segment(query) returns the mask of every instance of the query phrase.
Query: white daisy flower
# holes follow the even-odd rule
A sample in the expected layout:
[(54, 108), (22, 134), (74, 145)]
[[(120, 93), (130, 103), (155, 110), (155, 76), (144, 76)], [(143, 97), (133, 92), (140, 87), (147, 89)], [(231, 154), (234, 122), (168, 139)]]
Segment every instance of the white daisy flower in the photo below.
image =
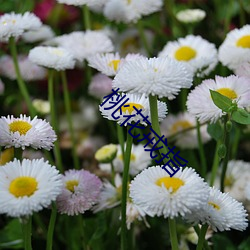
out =
[(146, 1), (140, 0), (109, 0), (104, 7), (104, 16), (108, 19), (112, 21), (129, 23), (138, 21), (142, 16), (143, 15), (148, 15), (155, 12), (160, 10), (163, 4), (163, 0), (149, 0), (145, 2)]
[(159, 166), (155, 166), (146, 169), (136, 176), (134, 180), (131, 182), (130, 189), (130, 196), (135, 204), (139, 206), (145, 213), (151, 216), (161, 216), (173, 218), (179, 215), (183, 216), (188, 213), (199, 210), (207, 202), (209, 194), (208, 185), (195, 172), (192, 168), (181, 169), (176, 173), (174, 177), (170, 177), (166, 171)]
[[(44, 80), (47, 76), (47, 70), (44, 68), (37, 65), (30, 60), (29, 59), (26, 55), (19, 55), (18, 58), (18, 62), (21, 75), (24, 81), (31, 81)], [(5, 55), (0, 58), (0, 74), (12, 80), (16, 80), (17, 78), (15, 69), (12, 57), (8, 55)]]
[[(130, 160), (130, 165), (129, 174), (133, 176), (137, 175), (140, 172), (144, 169), (148, 167), (152, 160), (149, 153), (146, 151), (142, 144), (136, 145), (133, 144), (132, 146)], [(123, 173), (124, 167), (122, 151), (120, 146), (118, 144), (118, 149), (116, 157), (113, 161), (114, 168), (116, 172)], [(99, 164), (100, 169), (107, 172), (111, 173), (111, 164)]]
[(140, 58), (145, 58), (141, 55), (137, 54), (128, 54), (125, 58), (121, 58), (119, 54), (120, 53), (107, 53), (105, 54), (97, 54), (93, 56), (88, 58), (89, 66), (94, 68), (98, 70), (102, 73), (108, 76), (112, 76), (116, 75), (119, 69), (128, 61), (136, 60)]
[(193, 23), (202, 21), (206, 16), (206, 12), (200, 9), (185, 9), (180, 11), (176, 14), (176, 18), (181, 22), (186, 23)]
[(228, 33), (224, 41), (220, 47), (219, 48), (218, 53), (219, 61), (224, 65), (228, 67), (229, 69), (234, 70), (241, 64), (245, 62), (249, 62), (250, 54), (250, 25), (246, 25), (242, 27), (243, 28), (233, 30)]
[(216, 233), (217, 230), (222, 231), (233, 229), (241, 231), (245, 230), (248, 225), (247, 221), (247, 213), (242, 204), (234, 199), (227, 193), (223, 193), (219, 190), (213, 187), (214, 188), (210, 188), (210, 195), (207, 204), (202, 208), (201, 208), (199, 212), (191, 214), (186, 216), (187, 220), (193, 222), (197, 222), (201, 221), (202, 223), (206, 223), (211, 226), (211, 227)]
[(250, 106), (250, 78), (241, 77), (233, 75), (226, 77), (215, 76), (215, 80), (210, 79), (202, 81), (202, 83), (189, 93), (187, 101), (187, 108), (190, 113), (198, 118), (200, 122), (205, 122), (209, 121), (213, 123), (217, 121), (221, 117), (226, 114), (214, 104), (210, 94), (210, 89), (216, 91), (221, 94), (237, 102), (238, 107), (244, 108)]
[(56, 197), (60, 194), (62, 187), (62, 182), (60, 173), (55, 167), (50, 165), (42, 159), (30, 160), (25, 159), (21, 162), (15, 159), (13, 162), (8, 163), (0, 168), (0, 196), (1, 194), (0, 212), (13, 217), (20, 217), (30, 215), (47, 207), (51, 204), (51, 202), (56, 200)]
[[(117, 106), (112, 107), (111, 109), (106, 109), (110, 107), (108, 103), (105, 103), (102, 107), (100, 104), (99, 108), (104, 118), (114, 121), (118, 121), (118, 124), (123, 124), (123, 126), (127, 126), (128, 123), (140, 121), (140, 123), (147, 127), (147, 122), (143, 121), (143, 117), (138, 114), (135, 114), (138, 112), (133, 108), (134, 106), (138, 110), (142, 109), (142, 112), (141, 112), (144, 117), (148, 117), (148, 121), (151, 121), (149, 102), (149, 101), (148, 97), (144, 94), (140, 95), (141, 94), (129, 94), (121, 93), (121, 98), (125, 97), (121, 104), (128, 98), (129, 100), (123, 105), (119, 108), (119, 105)], [(165, 103), (160, 101), (158, 101), (158, 113), (159, 121), (160, 121), (166, 117), (167, 111), (167, 107)], [(132, 117), (128, 118), (129, 115), (135, 115)]]
[(104, 181), (99, 198), (99, 200), (97, 204), (93, 207), (93, 210), (95, 213), (103, 210), (112, 208), (120, 204), (121, 203), (122, 187), (122, 180), (120, 175), (116, 174), (114, 182), (115, 182), (113, 186), (108, 180)]
[(141, 58), (137, 60), (127, 61), (114, 78), (113, 85), (114, 88), (119, 88), (120, 91), (132, 93), (144, 94), (149, 95), (149, 94), (156, 95), (160, 97), (166, 97), (171, 100), (179, 93), (181, 88), (190, 88), (192, 84), (193, 75), (191, 71), (184, 66), (184, 63), (178, 62), (172, 59), (167, 57), (161, 58)]
[(67, 50), (63, 48), (57, 47), (58, 48), (52, 47), (39, 46), (30, 50), (28, 58), (33, 62), (39, 65), (44, 67), (56, 69), (57, 71), (69, 69), (73, 69), (75, 65), (75, 60), (72, 54)]
[(22, 38), (25, 42), (31, 43), (45, 41), (53, 38), (55, 35), (54, 31), (52, 30), (50, 26), (46, 25), (42, 25), (39, 29), (31, 31), (26, 31), (28, 32), (23, 33)]
[(53, 144), (57, 137), (54, 131), (48, 122), (45, 121), (36, 117), (32, 119), (30, 117), (26, 117), (26, 115), (20, 115), (19, 119), (12, 116), (2, 117), (0, 119), (0, 146), (4, 146), (5, 148), (14, 147), (23, 149), (30, 146), (36, 149), (39, 148), (43, 148), (49, 151), (53, 146)]
[[(232, 160), (228, 162), (228, 164), (224, 182), (224, 188), (225, 192), (227, 192), (234, 198), (239, 201), (243, 202), (247, 199), (246, 198), (244, 191), (246, 186), (250, 181), (250, 164), (249, 162), (245, 162), (241, 160)], [(222, 166), (221, 166), (216, 177), (214, 185), (216, 188), (220, 188), (220, 178), (222, 170)]]
[(13, 12), (9, 13), (7, 13), (1, 16), (0, 19), (0, 42), (7, 42), (11, 36), (12, 37), (18, 38), (26, 31), (39, 29), (42, 24), (39, 18), (32, 13), (28, 12), (26, 12), (23, 14), (16, 14)]
[(176, 41), (169, 42), (164, 46), (163, 50), (159, 53), (159, 57), (165, 57), (167, 56), (176, 60), (176, 61), (180, 61), (184, 63), (188, 67), (196, 74), (200, 76), (208, 75), (216, 66), (218, 61), (217, 56), (217, 51), (215, 45), (211, 43), (199, 36), (189, 35), (184, 38), (180, 38)]
[(66, 4), (68, 5), (81, 6), (86, 5), (90, 7), (101, 6), (107, 1), (105, 0), (57, 0), (58, 3)]
[(50, 113), (50, 105), (49, 101), (40, 99), (34, 99), (32, 102), (32, 104), (37, 111), (41, 114), (46, 115)]
[(91, 31), (89, 30), (85, 32), (78, 31), (70, 33), (65, 35), (59, 36), (53, 39), (52, 42), (53, 43), (70, 51), (78, 61), (82, 62), (85, 59), (98, 53), (103, 53), (112, 52), (114, 48), (111, 39), (102, 31)]
[[(184, 113), (179, 113), (176, 115), (170, 114), (162, 121), (160, 125), (162, 133), (167, 138), (176, 134), (175, 139), (175, 146), (176, 144), (179, 148), (186, 149), (191, 149), (196, 148), (198, 147), (198, 143), (196, 125), (196, 118), (187, 112), (182, 112)], [(211, 138), (209, 134), (207, 132), (207, 125), (204, 125), (200, 127), (201, 137), (202, 142), (204, 143), (208, 142)], [(183, 133), (182, 131), (186, 129), (192, 128), (193, 127), (194, 128)]]

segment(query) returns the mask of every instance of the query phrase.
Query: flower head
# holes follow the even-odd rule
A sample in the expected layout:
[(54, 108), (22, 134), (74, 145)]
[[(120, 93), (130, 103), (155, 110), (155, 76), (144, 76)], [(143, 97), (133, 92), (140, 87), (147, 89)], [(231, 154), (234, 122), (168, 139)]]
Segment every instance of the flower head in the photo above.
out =
[[(43, 80), (46, 78), (47, 74), (47, 70), (44, 68), (37, 65), (30, 60), (29, 59), (26, 55), (19, 55), (18, 58), (18, 62), (22, 78), (26, 81), (32, 81)], [(12, 57), (7, 55), (0, 57), (0, 74), (12, 80), (18, 79), (17, 78), (17, 77)]]
[(105, 2), (105, 0), (57, 0), (58, 3), (61, 3), (69, 5), (80, 6), (86, 5), (90, 7), (102, 6)]
[(97, 202), (102, 184), (101, 180), (96, 176), (88, 171), (82, 170), (67, 170), (62, 178), (63, 182), (63, 188), (61, 194), (57, 198), (57, 207), (60, 213), (70, 215), (78, 215), (79, 213), (83, 213), (91, 208)]
[(45, 41), (53, 38), (55, 35), (53, 31), (50, 27), (51, 26), (46, 25), (42, 25), (39, 29), (25, 32), (24, 34), (23, 32), (22, 39), (26, 42), (31, 43)]
[(0, 185), (0, 192), (2, 201), (0, 205), (0, 213), (3, 213), (13, 217), (18, 217), (30, 215), (34, 212), (36, 212), (50, 205), (56, 198), (60, 194), (62, 186), (61, 176), (54, 166), (50, 165), (42, 159), (36, 160), (29, 160), (25, 159), (21, 162), (15, 159), (13, 162), (10, 162), (0, 168), (0, 176), (1, 180)]
[(86, 32), (82, 32), (78, 31), (70, 33), (65, 35), (59, 36), (53, 39), (52, 42), (59, 46), (64, 48), (71, 52), (78, 61), (81, 62), (85, 59), (98, 53), (105, 53), (113, 51), (113, 46), (112, 42), (108, 36), (103, 32), (99, 31), (93, 31), (87, 30)]
[(226, 77), (215, 76), (215, 80), (210, 79), (206, 80), (205, 79), (202, 83), (189, 93), (187, 103), (187, 108), (190, 113), (198, 118), (200, 122), (204, 122), (208, 121), (215, 122), (224, 115), (224, 112), (220, 109), (214, 104), (210, 94), (210, 89), (216, 91), (221, 94), (237, 102), (237, 105), (242, 108), (250, 106), (250, 101), (249, 97), (250, 93), (250, 78), (241, 77), (233, 75), (230, 76)]
[[(196, 127), (196, 118), (187, 112), (182, 112), (184, 113), (179, 113), (176, 115), (170, 114), (162, 121), (160, 125), (162, 133), (167, 138), (170, 136), (176, 135), (174, 139), (175, 139), (175, 143), (179, 148), (188, 149), (197, 148), (198, 146), (197, 131), (195, 127)], [(201, 137), (202, 142), (205, 143), (211, 138), (207, 132), (207, 125), (203, 125), (200, 129)], [(185, 132), (183, 131), (187, 129), (191, 129)]]
[(208, 185), (190, 168), (186, 168), (177, 172), (174, 177), (170, 177), (166, 171), (159, 166), (147, 168), (135, 177), (130, 186), (130, 196), (135, 204), (141, 208), (145, 213), (151, 216), (161, 216), (173, 218), (179, 215), (183, 216), (194, 211), (199, 210), (207, 201), (209, 194)]
[(176, 14), (176, 18), (181, 22), (186, 23), (193, 23), (202, 21), (206, 16), (206, 12), (200, 9), (186, 9), (181, 11), (180, 11)]
[(155, 12), (160, 10), (163, 4), (163, 0), (147, 0), (146, 2), (142, 0), (110, 0), (105, 4), (104, 9), (104, 14), (107, 19), (118, 22), (122, 22), (126, 23), (135, 22), (139, 20), (143, 15), (148, 15)]
[(199, 76), (207, 75), (214, 69), (218, 61), (217, 56), (217, 51), (215, 45), (211, 43), (199, 36), (189, 35), (184, 38), (180, 38), (176, 41), (169, 42), (165, 45), (163, 49), (159, 54), (160, 57), (165, 57), (167, 56), (177, 61), (183, 62), (187, 67)]
[[(149, 100), (147, 96), (144, 94), (126, 94), (122, 93), (121, 98), (125, 96), (124, 100), (128, 98), (129, 98), (128, 102), (127, 102), (119, 109), (118, 110), (116, 106), (109, 109), (107, 108), (108, 104), (106, 103), (102, 107), (100, 104), (99, 108), (104, 118), (106, 118), (113, 121), (117, 121), (119, 125), (120, 124), (127, 126), (128, 122), (135, 122), (140, 121), (140, 123), (147, 127), (147, 124), (137, 112), (137, 110), (141, 110), (142, 108), (142, 112), (141, 112), (144, 117), (148, 116), (148, 120), (151, 121), (150, 114)], [(160, 121), (166, 117), (167, 110), (167, 106), (164, 102), (158, 101), (158, 113), (159, 121)], [(132, 116), (129, 120), (127, 119), (129, 115), (133, 115)]]
[(250, 25), (246, 25), (239, 29), (235, 29), (231, 31), (227, 34), (226, 38), (219, 48), (218, 52), (218, 56), (221, 63), (229, 68), (229, 69), (234, 70), (241, 64), (245, 62), (249, 62), (250, 52)]
[(33, 62), (41, 66), (42, 66), (55, 69), (59, 71), (69, 69), (73, 69), (75, 65), (75, 60), (72, 54), (67, 50), (63, 48), (57, 47), (51, 47), (40, 46), (33, 48), (29, 53), (29, 59)]
[(0, 131), (1, 129), (0, 138), (0, 145), (6, 148), (13, 147), (19, 148), (20, 147), (23, 149), (30, 146), (36, 149), (39, 148), (43, 148), (49, 150), (53, 147), (53, 144), (57, 137), (54, 131), (48, 122), (45, 121), (36, 117), (32, 119), (30, 117), (26, 117), (26, 115), (20, 115), (19, 119), (12, 116), (2, 117), (0, 119)]
[(9, 13), (7, 13), (1, 16), (0, 19), (0, 41), (3, 42), (7, 42), (11, 36), (12, 37), (19, 38), (25, 31), (34, 30), (38, 29), (42, 24), (39, 18), (32, 13), (28, 12), (26, 12), (23, 14), (17, 14), (13, 12)]
[(166, 97), (170, 99), (174, 99), (179, 92), (181, 88), (190, 88), (192, 84), (192, 80), (193, 76), (192, 72), (185, 67), (183, 63), (179, 62), (167, 57), (161, 58), (140, 58), (137, 60), (127, 61), (124, 65), (119, 71), (115, 77), (113, 83), (113, 87), (118, 88), (122, 91), (132, 93), (151, 95), (157, 95), (160, 97)]
[(88, 92), (89, 94), (98, 98), (102, 98), (106, 95), (112, 92), (112, 79), (103, 74), (99, 73), (97, 73), (97, 74), (93, 76), (89, 86), (88, 88)]
[(113, 144), (110, 144), (106, 145), (97, 150), (97, 152), (95, 154), (95, 158), (98, 162), (103, 163), (109, 163), (113, 161), (116, 156), (117, 152), (117, 146)]
[(246, 211), (241, 203), (232, 198), (228, 193), (223, 193), (219, 190), (215, 188), (210, 188), (210, 195), (207, 204), (202, 208), (201, 208), (199, 212), (187, 215), (188, 222), (189, 221), (198, 223), (200, 220), (202, 223), (206, 223), (211, 226), (214, 231), (223, 231), (233, 229), (241, 231), (245, 230), (248, 225), (247, 220), (247, 215)]

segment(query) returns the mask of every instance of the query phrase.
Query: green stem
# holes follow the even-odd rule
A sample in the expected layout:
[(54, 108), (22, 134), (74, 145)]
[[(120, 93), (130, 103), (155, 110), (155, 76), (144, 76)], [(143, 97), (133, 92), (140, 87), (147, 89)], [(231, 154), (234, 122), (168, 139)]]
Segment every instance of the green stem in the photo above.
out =
[(91, 30), (91, 25), (90, 14), (88, 6), (85, 4), (84, 4), (82, 8), (83, 21), (84, 23), (85, 30)]
[(206, 224), (202, 225), (199, 236), (198, 243), (196, 249), (196, 250), (200, 250), (204, 249), (203, 246), (205, 241), (205, 237), (208, 227), (208, 226), (209, 225)]
[(69, 128), (72, 144), (72, 155), (75, 169), (79, 169), (80, 167), (79, 160), (77, 156), (76, 149), (76, 140), (74, 131), (73, 127), (72, 118), (71, 105), (70, 100), (70, 96), (68, 88), (67, 80), (66, 76), (65, 71), (61, 71), (61, 75), (63, 87), (64, 101), (65, 108), (66, 110), (66, 114), (68, 122)]
[(121, 212), (121, 249), (123, 250), (127, 250), (128, 248), (128, 237), (126, 221), (126, 207), (127, 201), (128, 181), (129, 171), (131, 152), (133, 140), (133, 138), (129, 133), (127, 129), (127, 139), (125, 152), (124, 161), (124, 166), (122, 184), (122, 193)]
[(86, 225), (85, 225), (86, 223), (84, 222), (82, 214), (81, 214), (79, 215), (78, 216), (79, 228), (80, 234), (80, 238), (82, 242), (82, 246), (84, 250), (86, 249), (87, 250), (88, 248), (87, 240), (86, 238), (85, 231)]
[(179, 249), (177, 236), (176, 231), (176, 224), (175, 219), (168, 218), (170, 219), (168, 219), (169, 227), (170, 237), (172, 249), (171, 247), (172, 250), (177, 250)]
[[(198, 225), (194, 226), (194, 229), (199, 239), (200, 231), (201, 231)], [(209, 246), (207, 241), (204, 241), (203, 245), (205, 250), (211, 250), (210, 246)]]
[(241, 27), (245, 25), (246, 23), (246, 18), (244, 10), (243, 1), (242, 0), (238, 0), (240, 7), (240, 25)]
[(125, 142), (124, 138), (123, 127), (121, 127), (117, 122), (117, 135), (118, 139), (122, 152), (123, 158), (124, 156), (124, 140)]
[(52, 208), (50, 220), (49, 225), (47, 236), (47, 239), (46, 250), (52, 250), (53, 244), (53, 238), (54, 230), (57, 214), (56, 206), (54, 202), (52, 204)]
[(24, 249), (27, 250), (32, 250), (31, 240), (32, 230), (32, 218), (30, 215), (28, 218), (24, 218), (22, 221), (21, 226), (22, 224), (22, 228), (24, 243)]
[(24, 82), (21, 75), (19, 66), (18, 61), (17, 54), (17, 50), (14, 37), (11, 37), (9, 40), (9, 45), (13, 61), (15, 70), (16, 73), (18, 86), (23, 97), (27, 105), (31, 117), (34, 117), (36, 114), (35, 108), (33, 106), (28, 91)]
[(203, 145), (201, 137), (200, 126), (200, 124), (197, 119), (197, 133), (199, 149), (199, 153), (201, 161), (201, 169), (200, 173), (203, 178), (205, 178), (207, 170), (207, 167), (205, 154)]
[[(57, 130), (57, 121), (55, 111), (54, 94), (53, 75), (54, 71), (53, 70), (49, 70), (48, 77), (48, 93), (49, 97), (48, 98), (50, 103), (51, 119), (51, 124), (55, 131), (57, 135), (59, 134)], [(59, 140), (57, 139), (54, 144), (54, 151), (56, 163), (56, 165), (61, 172), (63, 171), (62, 165), (61, 154), (59, 144)]]
[(22, 160), (22, 156), (23, 152), (22, 148), (14, 148), (14, 157), (19, 160)]
[(235, 127), (236, 131), (234, 135), (234, 138), (233, 143), (234, 141), (232, 148), (232, 155), (231, 153), (232, 159), (235, 159), (237, 156), (239, 141), (240, 141), (241, 131), (236, 125)]
[(226, 148), (226, 152), (225, 156), (223, 160), (222, 173), (221, 172), (220, 186), (221, 192), (224, 192), (224, 184), (227, 168), (228, 163), (229, 159), (229, 145), (230, 147), (229, 142), (230, 144), (229, 136), (229, 132), (227, 132), (226, 125), (226, 124), (229, 119), (228, 115), (226, 115), (224, 119), (224, 143)]
[(145, 34), (142, 22), (140, 19), (137, 23), (137, 28), (144, 47), (147, 53), (147, 57), (148, 55), (150, 58), (151, 54), (150, 48), (149, 46), (146, 35)]
[(217, 172), (219, 164), (220, 159), (218, 153), (218, 149), (221, 143), (220, 141), (217, 141), (216, 148), (215, 150), (213, 163), (212, 168), (210, 183), (210, 186), (213, 186), (214, 184), (215, 179)]

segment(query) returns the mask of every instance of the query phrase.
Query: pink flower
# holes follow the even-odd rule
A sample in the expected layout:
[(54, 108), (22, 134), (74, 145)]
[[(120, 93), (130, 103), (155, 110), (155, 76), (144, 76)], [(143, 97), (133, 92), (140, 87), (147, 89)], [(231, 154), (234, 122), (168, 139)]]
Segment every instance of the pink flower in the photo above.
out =
[(96, 176), (88, 171), (82, 170), (69, 170), (65, 172), (63, 178), (63, 182), (64, 186), (61, 194), (57, 198), (57, 205), (58, 211), (62, 214), (72, 215), (76, 215), (81, 214), (90, 209), (98, 200), (102, 183), (100, 179)]

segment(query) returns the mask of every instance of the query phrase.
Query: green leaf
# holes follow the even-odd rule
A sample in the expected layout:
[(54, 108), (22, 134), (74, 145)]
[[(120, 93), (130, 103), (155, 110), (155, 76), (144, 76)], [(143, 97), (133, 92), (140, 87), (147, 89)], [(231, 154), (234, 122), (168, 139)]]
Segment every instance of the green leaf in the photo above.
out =
[(216, 123), (207, 125), (209, 126), (207, 126), (207, 131), (211, 137), (217, 141), (221, 139), (222, 139), (223, 133), (223, 129), (219, 122)]
[(226, 249), (227, 250), (235, 250), (237, 249), (229, 238), (221, 234), (217, 234), (213, 236), (213, 249), (216, 250)]
[(236, 112), (235, 110), (232, 114), (232, 120), (233, 120), (238, 123), (243, 124), (250, 124), (250, 115), (246, 110), (239, 108), (238, 108)]
[(247, 238), (249, 239), (247, 239), (240, 244), (238, 248), (238, 250), (249, 250), (250, 242), (250, 237)]
[(231, 99), (221, 94), (216, 91), (214, 91), (210, 89), (210, 93), (213, 101), (215, 105), (223, 111), (225, 112), (229, 112), (232, 111), (232, 107), (235, 107), (235, 105)]
[(20, 223), (18, 219), (12, 219), (0, 232), (0, 249), (23, 249), (23, 243), (21, 227)]

